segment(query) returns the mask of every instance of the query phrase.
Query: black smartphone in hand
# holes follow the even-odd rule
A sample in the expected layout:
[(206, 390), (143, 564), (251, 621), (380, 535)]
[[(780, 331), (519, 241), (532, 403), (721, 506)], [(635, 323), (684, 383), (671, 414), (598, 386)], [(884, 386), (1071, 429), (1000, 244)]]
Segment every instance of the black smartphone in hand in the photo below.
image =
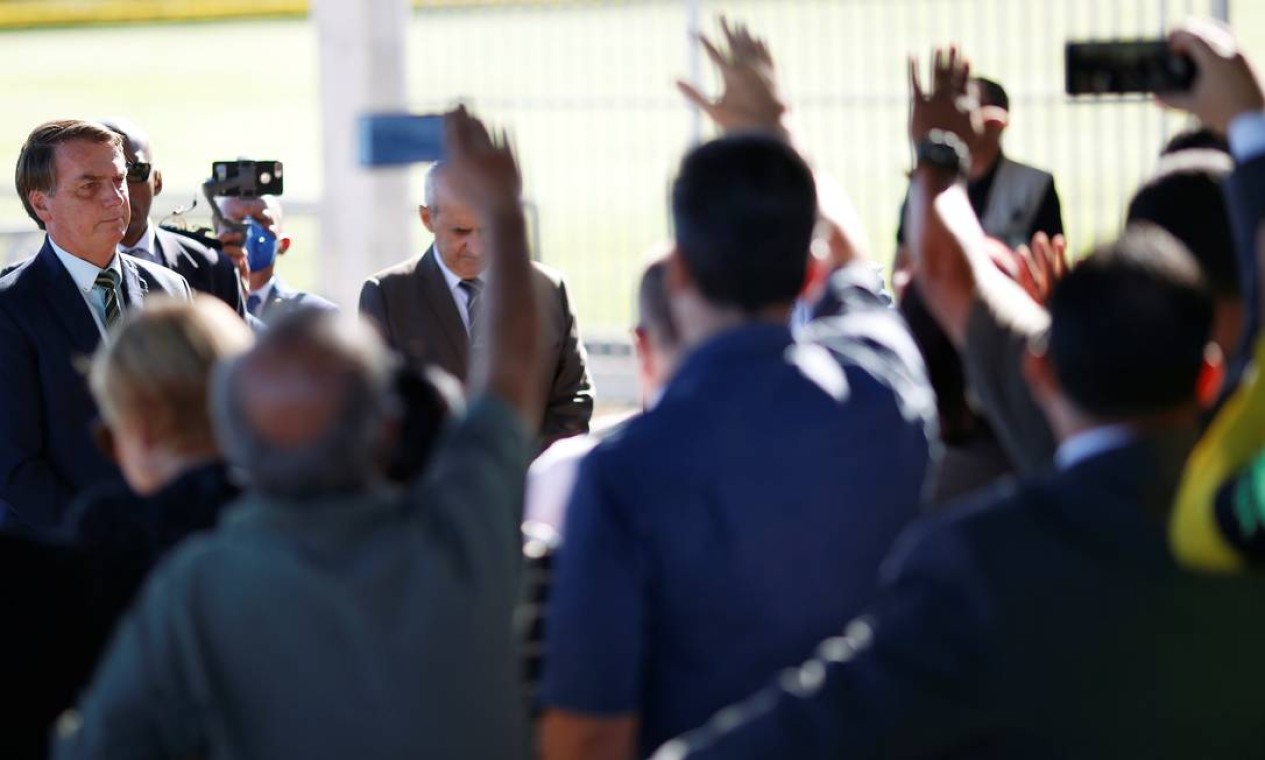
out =
[(1141, 41), (1103, 41), (1067, 42), (1065, 50), (1065, 87), (1068, 95), (1087, 95), (1183, 92), (1191, 88), (1197, 71), (1193, 61), (1187, 56), (1174, 53), (1167, 40), (1145, 40)]

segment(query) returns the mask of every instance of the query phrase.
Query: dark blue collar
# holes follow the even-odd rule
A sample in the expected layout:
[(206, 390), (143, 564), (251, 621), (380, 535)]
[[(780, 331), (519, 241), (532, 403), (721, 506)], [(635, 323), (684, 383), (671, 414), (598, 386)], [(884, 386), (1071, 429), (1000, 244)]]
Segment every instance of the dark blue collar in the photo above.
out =
[(705, 341), (688, 354), (665, 391), (665, 397), (672, 394), (674, 389), (692, 384), (697, 378), (709, 375), (722, 369), (726, 372), (732, 371), (733, 365), (781, 357), (794, 341), (789, 325), (763, 322), (750, 322), (727, 330)]

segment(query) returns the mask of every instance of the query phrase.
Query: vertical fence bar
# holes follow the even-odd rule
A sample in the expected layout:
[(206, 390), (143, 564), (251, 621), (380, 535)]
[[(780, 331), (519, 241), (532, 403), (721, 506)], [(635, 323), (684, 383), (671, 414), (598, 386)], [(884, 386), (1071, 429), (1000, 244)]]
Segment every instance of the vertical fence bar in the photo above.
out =
[[(700, 19), (700, 0), (685, 0), (687, 23), (685, 44), (687, 52), (686, 56), (689, 80), (692, 85), (701, 90), (702, 66), (700, 45), (696, 41), (701, 30)], [(700, 109), (691, 103), (690, 110), (691, 116), (690, 121), (691, 141), (694, 145), (702, 142), (702, 114)]]

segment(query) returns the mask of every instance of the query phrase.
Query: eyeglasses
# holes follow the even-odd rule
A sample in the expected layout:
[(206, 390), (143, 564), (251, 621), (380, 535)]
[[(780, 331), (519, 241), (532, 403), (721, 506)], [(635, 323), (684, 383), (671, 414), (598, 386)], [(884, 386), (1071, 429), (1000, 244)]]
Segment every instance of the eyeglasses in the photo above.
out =
[(126, 177), (129, 182), (138, 183), (148, 181), (151, 174), (152, 164), (145, 162), (136, 161), (128, 164), (127, 169)]

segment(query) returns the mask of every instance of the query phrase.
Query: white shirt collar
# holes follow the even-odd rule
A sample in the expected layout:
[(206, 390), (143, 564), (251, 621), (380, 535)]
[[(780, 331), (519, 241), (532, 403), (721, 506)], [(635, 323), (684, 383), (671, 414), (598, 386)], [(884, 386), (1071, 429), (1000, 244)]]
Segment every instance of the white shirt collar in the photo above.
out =
[[(50, 245), (54, 252), (74, 281), (78, 289), (85, 295), (90, 293), (95, 285), (96, 277), (104, 270), (92, 263), (75, 256), (59, 246), (50, 236), (48, 240)], [(111, 260), (106, 268), (114, 270), (119, 276), (121, 284), (123, 274), (120, 260), (117, 254)]]
[(458, 290), (462, 279), (448, 268), (439, 252), (437, 248), (432, 247), (432, 252), (450, 290), (455, 294)]
[(145, 230), (137, 244), (130, 246), (126, 246), (121, 241), (117, 249), (121, 252), (141, 249), (146, 255), (142, 257), (151, 260), (155, 260), (158, 258), (157, 254), (156, 235), (153, 225), (147, 222)]
[(249, 295), (254, 296), (258, 296), (261, 304), (266, 303), (271, 294), (276, 282), (275, 274), (257, 290), (252, 291)]
[(1107, 425), (1079, 433), (1063, 441), (1058, 448), (1055, 457), (1055, 462), (1058, 469), (1067, 470), (1085, 461), (1115, 449), (1121, 448), (1131, 442), (1135, 436), (1132, 430), (1126, 425)]

